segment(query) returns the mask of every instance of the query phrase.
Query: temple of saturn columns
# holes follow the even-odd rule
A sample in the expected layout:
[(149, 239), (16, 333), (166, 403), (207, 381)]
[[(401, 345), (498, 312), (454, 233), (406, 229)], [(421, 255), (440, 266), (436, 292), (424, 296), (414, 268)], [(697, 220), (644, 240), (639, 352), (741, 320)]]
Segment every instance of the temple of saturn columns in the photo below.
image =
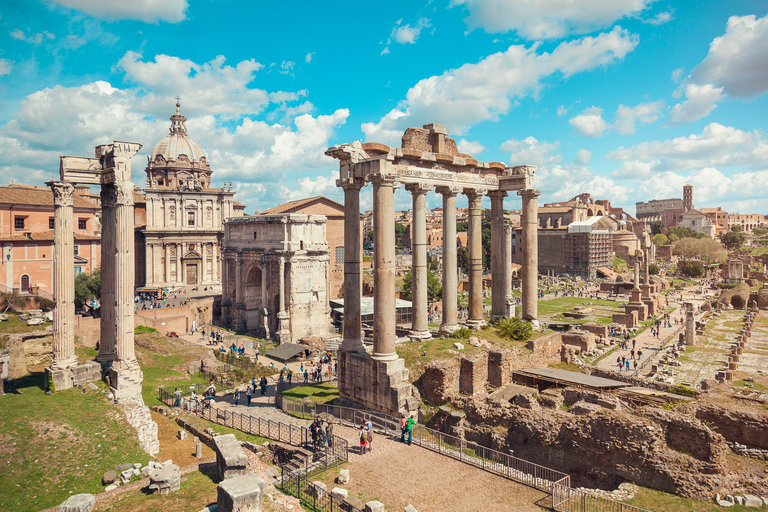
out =
[[(412, 338), (430, 338), (427, 321), (426, 194), (433, 189), (443, 197), (443, 319), (440, 332), (447, 335), (458, 328), (457, 309), (456, 196), (465, 193), (469, 204), (469, 314), (466, 325), (475, 329), (483, 326), (481, 199), (484, 194), (491, 198), (491, 219), (492, 320), (512, 315), (511, 265), (511, 232), (504, 224), (503, 201), (509, 191), (516, 191), (522, 198), (522, 214), (524, 264), (522, 269), (523, 319), (537, 324), (537, 216), (539, 191), (533, 188), (534, 166), (508, 167), (499, 162), (484, 163), (459, 152), (444, 126), (430, 123), (422, 128), (408, 128), (404, 134), (401, 148), (391, 148), (383, 144), (354, 142), (330, 147), (325, 154), (340, 160), (340, 178), (336, 184), (345, 191), (344, 305), (343, 342), (339, 351), (339, 389), (342, 397), (391, 414), (416, 411), (417, 405), (404, 363), (396, 354), (394, 191), (402, 184), (411, 192), (413, 201)], [(373, 353), (368, 355), (362, 342), (360, 301), (362, 292), (360, 226), (360, 191), (370, 181), (373, 186), (374, 239), (374, 298)]]
[[(54, 295), (56, 302), (53, 327), (53, 360), (50, 367), (46, 369), (46, 381), (51, 383), (56, 392), (81, 383), (100, 379), (103, 374), (108, 374), (111, 391), (116, 398), (129, 398), (140, 396), (143, 376), (134, 351), (134, 239), (133, 184), (131, 180), (131, 159), (141, 148), (141, 144), (116, 141), (112, 144), (96, 146), (94, 158), (62, 156), (60, 162), (60, 181), (50, 182), (54, 197)], [(78, 366), (75, 354), (74, 333), (75, 310), (74, 306), (73, 243), (73, 202), (74, 184), (100, 185), (102, 208), (101, 327), (99, 351), (96, 360)]]

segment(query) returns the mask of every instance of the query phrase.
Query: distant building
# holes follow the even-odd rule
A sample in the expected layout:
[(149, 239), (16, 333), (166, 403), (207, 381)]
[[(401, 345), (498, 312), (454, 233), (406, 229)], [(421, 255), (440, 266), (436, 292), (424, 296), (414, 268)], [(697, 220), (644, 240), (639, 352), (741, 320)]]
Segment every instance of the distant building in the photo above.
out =
[(741, 226), (745, 233), (752, 233), (756, 227), (766, 227), (766, 216), (761, 214), (728, 214), (727, 221), (728, 230), (737, 225)]
[(691, 210), (684, 213), (682, 222), (678, 224), (680, 227), (689, 228), (699, 233), (702, 233), (713, 239), (715, 234), (715, 226), (708, 221), (706, 214), (705, 214), (698, 210)]

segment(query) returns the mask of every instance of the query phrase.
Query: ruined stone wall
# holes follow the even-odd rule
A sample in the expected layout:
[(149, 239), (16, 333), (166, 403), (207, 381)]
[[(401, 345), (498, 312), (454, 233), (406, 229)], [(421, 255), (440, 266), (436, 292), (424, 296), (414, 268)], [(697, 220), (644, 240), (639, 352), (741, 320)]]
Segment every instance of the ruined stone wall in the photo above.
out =
[(763, 449), (768, 449), (768, 410), (757, 411), (753, 409), (736, 407), (732, 405), (726, 406), (711, 402), (699, 403), (695, 411), (695, 418), (710, 425), (729, 442), (734, 442), (748, 446)]
[(609, 330), (607, 325), (600, 325), (593, 322), (588, 322), (580, 326), (580, 329), (591, 333), (598, 337), (608, 337)]
[(594, 333), (576, 330), (574, 331), (570, 331), (562, 334), (561, 339), (563, 345), (567, 345), (579, 347), (582, 352), (590, 351), (595, 348), (596, 344)]
[(459, 382), (460, 366), (457, 360), (452, 359), (435, 362), (427, 365), (423, 374), (421, 382), (421, 393), (427, 402), (434, 405), (441, 405), (447, 402), (450, 396), (458, 394), (459, 390)]
[(135, 325), (144, 325), (157, 329), (161, 335), (173, 331), (180, 334), (188, 331), (192, 326), (193, 320), (198, 329), (203, 325), (211, 323), (213, 319), (213, 297), (191, 300), (186, 305), (167, 308), (161, 308), (150, 310), (140, 310), (135, 313)]
[(501, 349), (502, 350), (493, 350), (488, 353), (488, 383), (494, 387), (500, 387), (512, 382), (512, 369), (511, 364), (514, 358), (514, 354), (510, 351)]
[[(555, 360), (559, 361), (561, 347), (562, 345), (562, 333), (553, 333), (534, 339), (529, 340), (527, 346), (532, 353), (525, 360), (527, 366), (540, 366), (545, 365)], [(525, 367), (519, 364), (515, 367)]]
[(461, 393), (469, 395), (474, 395), (485, 391), (485, 386), (488, 380), (488, 351), (483, 353), (468, 357), (462, 357), (460, 361), (460, 368), (459, 389)]

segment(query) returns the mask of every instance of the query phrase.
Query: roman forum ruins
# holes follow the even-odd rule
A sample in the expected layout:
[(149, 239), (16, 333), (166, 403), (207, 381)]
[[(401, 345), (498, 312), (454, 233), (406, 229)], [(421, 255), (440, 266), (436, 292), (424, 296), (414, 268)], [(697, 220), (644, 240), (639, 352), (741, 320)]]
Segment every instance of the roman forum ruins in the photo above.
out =
[[(62, 156), (60, 162), (60, 181), (48, 183), (54, 194), (54, 261), (56, 268), (54, 275), (54, 294), (58, 302), (54, 312), (53, 339), (53, 361), (46, 373), (56, 391), (70, 388), (76, 384), (101, 379), (102, 367), (109, 370), (110, 389), (116, 399), (140, 396), (143, 376), (134, 351), (134, 239), (133, 184), (131, 180), (131, 159), (142, 146), (137, 143), (116, 141), (112, 144), (96, 146), (94, 158)], [(73, 243), (73, 196), (75, 184), (93, 184), (101, 186), (102, 219), (102, 251), (101, 290), (102, 314), (98, 363), (91, 362), (78, 366), (75, 354), (74, 330), (75, 314), (74, 306)]]
[[(523, 319), (537, 324), (537, 207), (539, 192), (533, 188), (534, 166), (508, 167), (498, 162), (482, 163), (460, 152), (443, 125), (430, 124), (420, 128), (410, 128), (405, 131), (401, 148), (391, 148), (383, 144), (354, 142), (330, 147), (325, 154), (340, 160), (340, 178), (336, 184), (345, 191), (344, 304), (343, 342), (339, 351), (339, 388), (341, 396), (369, 407), (393, 414), (415, 411), (417, 405), (403, 360), (396, 354), (394, 191), (402, 184), (413, 194), (413, 285), (412, 338), (428, 338), (426, 239), (425, 228), (426, 194), (433, 189), (443, 197), (443, 319), (440, 332), (446, 334), (458, 329), (457, 299), (456, 196), (465, 193), (469, 203), (469, 316), (465, 324), (473, 328), (483, 327), (481, 198), (486, 194), (491, 198), (492, 240), (492, 319), (509, 316), (512, 310), (510, 232), (504, 225), (503, 202), (508, 192), (515, 191), (522, 197), (523, 253)], [(360, 301), (361, 297), (360, 191), (369, 181), (373, 186), (374, 238), (374, 299), (373, 354), (368, 356), (362, 342)]]

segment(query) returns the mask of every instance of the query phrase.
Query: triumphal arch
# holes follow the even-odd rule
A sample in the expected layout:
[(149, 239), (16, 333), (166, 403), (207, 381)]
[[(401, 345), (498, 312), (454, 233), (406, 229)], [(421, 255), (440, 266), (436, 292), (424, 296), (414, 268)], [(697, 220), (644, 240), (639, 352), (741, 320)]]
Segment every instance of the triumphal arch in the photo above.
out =
[[(467, 195), (469, 207), (469, 316), (465, 324), (477, 329), (484, 324), (482, 284), (482, 197), (487, 194), (491, 198), (492, 320), (511, 315), (511, 233), (504, 223), (503, 201), (509, 192), (516, 191), (522, 198), (523, 209), (522, 222), (523, 232), (522, 249), (524, 257), (522, 282), (524, 319), (537, 324), (537, 205), (539, 193), (533, 182), (536, 167), (527, 165), (510, 167), (498, 162), (483, 163), (459, 151), (443, 125), (430, 124), (420, 128), (407, 128), (402, 139), (402, 148), (397, 148), (378, 143), (346, 143), (329, 148), (325, 154), (340, 160), (340, 178), (336, 184), (345, 190), (344, 309), (343, 342), (339, 352), (339, 388), (342, 397), (391, 414), (414, 411), (418, 407), (403, 359), (398, 358), (396, 351), (394, 191), (401, 185), (411, 192), (413, 201), (412, 338), (430, 337), (427, 321), (426, 194), (433, 189), (443, 197), (443, 318), (440, 333), (449, 333), (458, 328), (457, 300), (456, 197), (461, 194)], [(374, 239), (374, 297), (373, 352), (369, 356), (362, 343), (360, 299), (361, 295), (360, 192), (369, 182), (373, 187)]]

